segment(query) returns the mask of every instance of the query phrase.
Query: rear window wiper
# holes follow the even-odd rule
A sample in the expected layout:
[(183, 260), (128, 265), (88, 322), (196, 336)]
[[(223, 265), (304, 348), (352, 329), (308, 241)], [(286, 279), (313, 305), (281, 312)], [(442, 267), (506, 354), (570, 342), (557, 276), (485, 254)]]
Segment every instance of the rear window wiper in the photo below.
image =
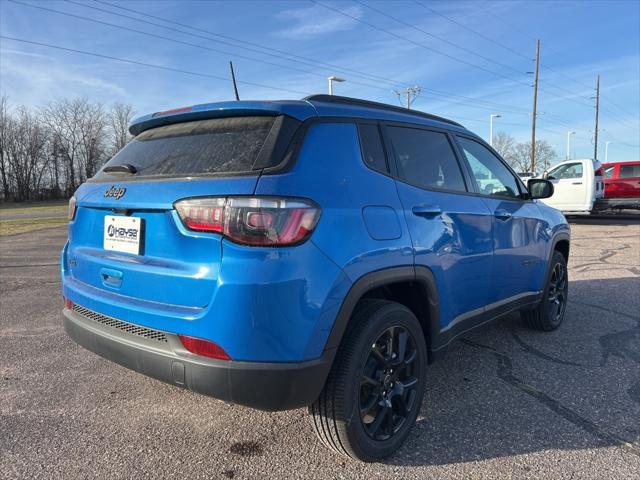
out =
[(103, 168), (103, 172), (108, 173), (121, 173), (136, 174), (138, 170), (137, 171), (136, 167), (130, 164), (124, 163), (125, 164), (114, 165)]

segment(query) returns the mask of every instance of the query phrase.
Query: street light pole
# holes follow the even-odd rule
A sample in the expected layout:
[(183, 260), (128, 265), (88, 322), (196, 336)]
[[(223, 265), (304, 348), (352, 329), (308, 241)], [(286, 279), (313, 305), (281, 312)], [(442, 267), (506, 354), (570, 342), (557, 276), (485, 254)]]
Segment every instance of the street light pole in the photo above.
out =
[(492, 146), (493, 146), (493, 119), (495, 118), (499, 118), (502, 116), (499, 114), (491, 114), (490, 117), (490, 126), (489, 145)]
[(569, 160), (571, 155), (570, 154), (570, 141), (571, 135), (575, 134), (577, 132), (573, 131), (568, 131), (567, 134), (567, 145), (566, 156), (566, 160)]
[(605, 163), (608, 163), (608, 152), (609, 144), (613, 142), (609, 141), (606, 141), (605, 144)]
[(333, 95), (333, 83), (334, 81), (339, 83), (347, 81), (345, 79), (338, 77), (334, 76), (331, 76), (327, 78), (328, 82), (329, 95)]

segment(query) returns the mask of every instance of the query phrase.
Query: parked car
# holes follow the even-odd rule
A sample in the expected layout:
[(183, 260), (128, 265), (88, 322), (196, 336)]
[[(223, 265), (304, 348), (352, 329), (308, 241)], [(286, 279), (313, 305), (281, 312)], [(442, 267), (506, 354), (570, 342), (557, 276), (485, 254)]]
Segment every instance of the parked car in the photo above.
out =
[(614, 162), (604, 164), (602, 168), (604, 179), (604, 195), (602, 199), (598, 200), (596, 207), (598, 210), (633, 209), (640, 209), (640, 161), (627, 161), (625, 162)]
[[(507, 313), (521, 311), (530, 327), (548, 332), (562, 324), (568, 297), (569, 228), (561, 213), (537, 201), (552, 194), (553, 184), (543, 179), (530, 179), (528, 190), (506, 163), (479, 137), (452, 120), (383, 104), (335, 96), (313, 95), (300, 101), (230, 102), (201, 105), (143, 116), (129, 127), (135, 138), (77, 191), (70, 203), (69, 238), (61, 257), (65, 330), (80, 345), (112, 361), (171, 384), (256, 409), (281, 410), (309, 406), (311, 422), (321, 440), (338, 453), (371, 462), (393, 453), (406, 438), (420, 410), (427, 383), (426, 365), (438, 358), (455, 337)], [(493, 178), (491, 192), (480, 187), (481, 178)]]
[(535, 178), (539, 175), (535, 172), (518, 172), (518, 175), (520, 178), (525, 184), (526, 185), (529, 179), (534, 178)]
[(552, 197), (543, 200), (546, 204), (558, 209), (568, 215), (587, 215), (591, 213), (597, 200), (603, 196), (604, 190), (604, 183), (601, 174), (601, 165), (599, 161), (590, 159), (564, 161), (556, 165), (544, 173), (542, 177), (552, 182), (554, 186), (554, 193)]

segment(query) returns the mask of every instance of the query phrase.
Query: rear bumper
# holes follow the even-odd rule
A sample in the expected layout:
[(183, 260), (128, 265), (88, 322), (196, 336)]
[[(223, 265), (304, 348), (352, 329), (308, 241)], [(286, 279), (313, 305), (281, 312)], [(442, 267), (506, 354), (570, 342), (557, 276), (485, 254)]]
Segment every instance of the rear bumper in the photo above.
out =
[(191, 354), (183, 348), (176, 335), (165, 333), (162, 340), (135, 335), (97, 322), (72, 310), (64, 309), (64, 327), (68, 335), (81, 346), (109, 360), (155, 379), (229, 402), (267, 411), (285, 410), (307, 406), (315, 401), (323, 387), (331, 365), (332, 356), (328, 351), (318, 360), (296, 363), (276, 363), (225, 361), (210, 359)]

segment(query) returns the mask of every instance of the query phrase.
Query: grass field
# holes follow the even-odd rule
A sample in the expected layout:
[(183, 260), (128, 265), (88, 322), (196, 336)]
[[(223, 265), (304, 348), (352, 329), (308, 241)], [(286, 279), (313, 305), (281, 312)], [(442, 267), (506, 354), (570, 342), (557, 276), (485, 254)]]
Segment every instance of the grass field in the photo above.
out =
[(44, 202), (24, 203), (0, 203), (0, 218), (7, 215), (31, 213), (40, 213), (59, 212), (63, 215), (66, 215), (68, 201), (65, 200), (61, 201)]
[(62, 226), (67, 224), (67, 219), (65, 215), (61, 217), (36, 218), (5, 220), (0, 220), (0, 236), (12, 235), (50, 228)]
[(0, 204), (0, 236), (5, 236), (12, 235), (61, 226), (67, 224), (67, 209), (68, 201), (62, 201), (23, 203), (4, 203)]

